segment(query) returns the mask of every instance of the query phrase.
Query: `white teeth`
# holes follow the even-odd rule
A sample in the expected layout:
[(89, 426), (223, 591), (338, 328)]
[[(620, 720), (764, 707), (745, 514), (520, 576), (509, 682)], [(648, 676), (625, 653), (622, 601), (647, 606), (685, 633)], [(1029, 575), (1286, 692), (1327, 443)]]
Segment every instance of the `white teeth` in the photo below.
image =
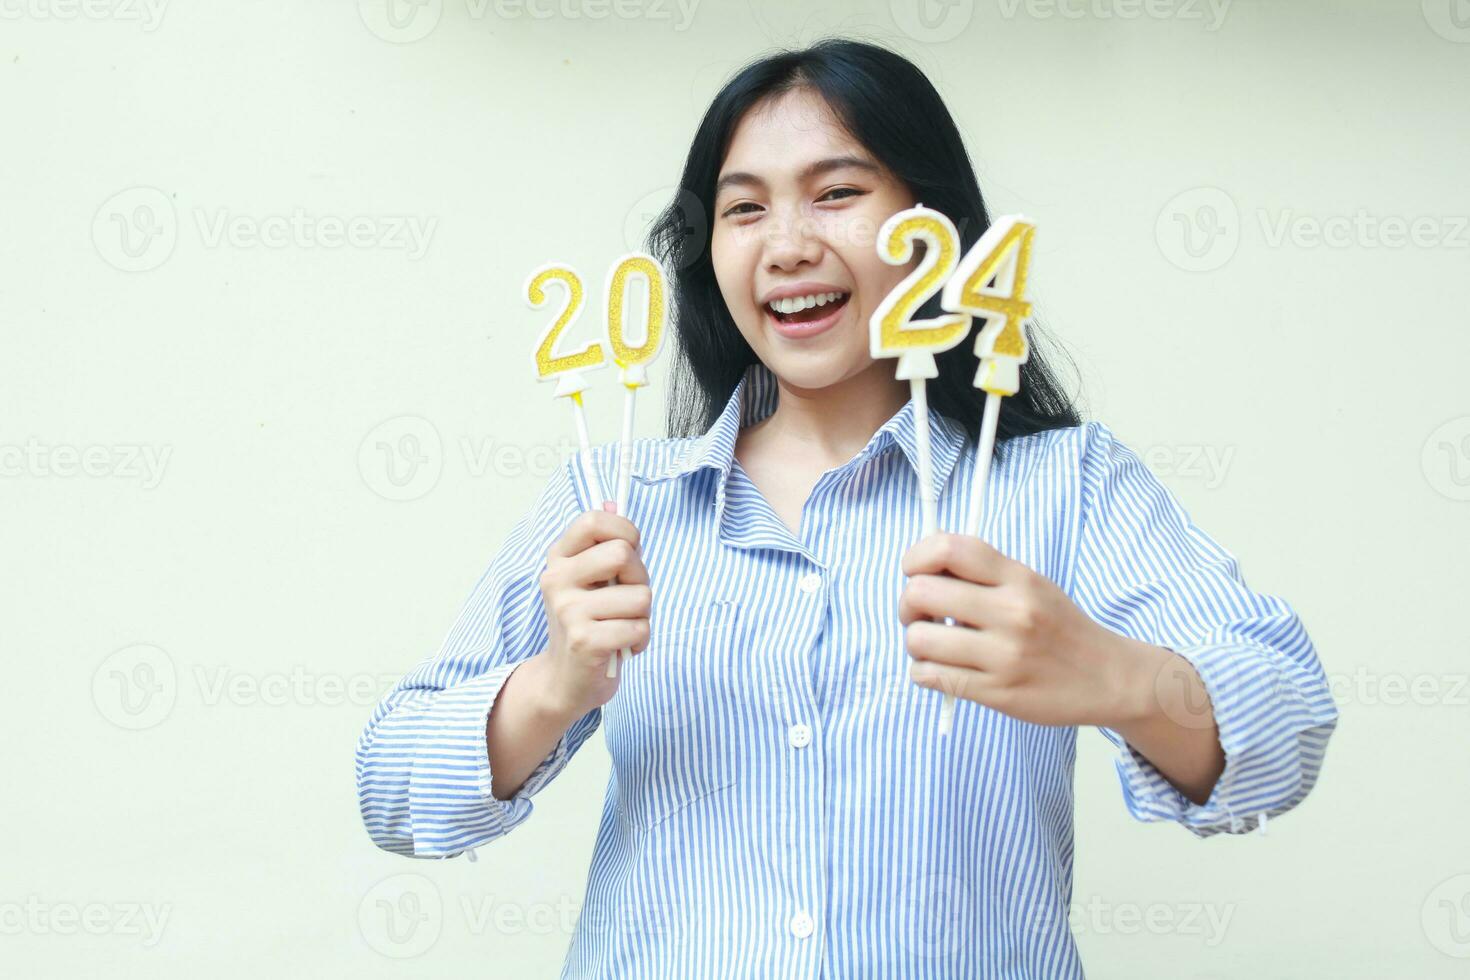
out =
[(834, 291), (825, 293), (785, 298), (772, 301), (767, 305), (774, 311), (783, 314), (791, 314), (820, 305), (824, 305), (846, 295), (844, 292)]

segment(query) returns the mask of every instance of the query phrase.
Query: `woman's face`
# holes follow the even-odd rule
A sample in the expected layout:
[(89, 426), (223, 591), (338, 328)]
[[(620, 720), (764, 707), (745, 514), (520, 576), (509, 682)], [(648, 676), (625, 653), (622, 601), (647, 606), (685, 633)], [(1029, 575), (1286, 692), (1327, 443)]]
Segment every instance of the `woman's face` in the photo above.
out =
[[(758, 357), (788, 386), (804, 389), (826, 388), (874, 367), (869, 351), (869, 318), (878, 304), (917, 265), (918, 257), (899, 267), (880, 260), (876, 246), (877, 231), (889, 216), (916, 203), (903, 184), (846, 132), (820, 95), (802, 87), (750, 110), (739, 123), (722, 166), (714, 204), (711, 255), (720, 290), (736, 325)], [(782, 301), (791, 312), (778, 312), (771, 301)]]

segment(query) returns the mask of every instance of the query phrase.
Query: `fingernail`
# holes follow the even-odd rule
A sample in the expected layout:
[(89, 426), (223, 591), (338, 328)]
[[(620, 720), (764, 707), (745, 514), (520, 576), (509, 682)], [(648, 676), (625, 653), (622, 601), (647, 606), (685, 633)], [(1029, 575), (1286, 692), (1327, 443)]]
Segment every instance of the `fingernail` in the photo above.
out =
[(607, 512), (612, 513), (616, 513), (616, 502), (611, 500), (607, 500), (602, 503), (603, 509)]

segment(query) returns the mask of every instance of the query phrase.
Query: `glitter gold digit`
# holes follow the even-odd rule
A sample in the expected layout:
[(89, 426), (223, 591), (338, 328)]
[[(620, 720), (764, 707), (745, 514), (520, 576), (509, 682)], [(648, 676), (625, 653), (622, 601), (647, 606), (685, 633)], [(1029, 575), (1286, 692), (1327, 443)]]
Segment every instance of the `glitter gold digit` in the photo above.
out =
[(991, 394), (1008, 397), (1019, 390), (1019, 367), (1030, 356), (1025, 327), (1033, 308), (1025, 296), (1035, 225), (1018, 216), (1007, 216), (997, 219), (970, 251), (965, 255), (943, 292), (942, 303), (944, 309), (962, 311), (986, 320), (976, 339), (975, 352), (981, 362), (974, 384)]
[(890, 265), (903, 265), (911, 261), (915, 241), (922, 241), (926, 247), (918, 267), (884, 298), (870, 318), (870, 354), (874, 357), (899, 357), (896, 376), (900, 380), (938, 376), (934, 355), (961, 343), (972, 322), (967, 314), (951, 314), (927, 320), (911, 320), (914, 311), (940, 288), (958, 261), (959, 237), (949, 217), (921, 205), (892, 214), (879, 230), (878, 255)]
[[(621, 370), (620, 379), (625, 385), (640, 386), (647, 383), (647, 366), (656, 356), (660, 348), (666, 316), (663, 273), (656, 260), (646, 254), (634, 253), (622, 257), (610, 272), (607, 288), (607, 335), (613, 358)], [(642, 278), (646, 288), (644, 341), (636, 347), (627, 342), (624, 317), (630, 277)]]
[(577, 396), (589, 386), (581, 372), (603, 366), (606, 362), (606, 352), (601, 339), (594, 339), (575, 352), (564, 354), (556, 353), (556, 346), (562, 334), (578, 319), (585, 304), (585, 293), (581, 279), (574, 270), (564, 264), (550, 263), (537, 268), (529, 276), (525, 285), (525, 296), (532, 308), (539, 309), (548, 303), (547, 288), (553, 284), (561, 286), (566, 296), (565, 304), (556, 318), (541, 331), (534, 354), (537, 380), (558, 380), (554, 397)]

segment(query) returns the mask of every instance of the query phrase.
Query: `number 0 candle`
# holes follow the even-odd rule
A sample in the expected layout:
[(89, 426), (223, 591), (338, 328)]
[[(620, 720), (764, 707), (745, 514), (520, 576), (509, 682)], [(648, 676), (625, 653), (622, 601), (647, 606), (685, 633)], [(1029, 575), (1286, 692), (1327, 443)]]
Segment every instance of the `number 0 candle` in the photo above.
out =
[[(633, 429), (637, 388), (648, 384), (648, 367), (660, 351), (666, 316), (663, 272), (656, 260), (644, 253), (631, 253), (620, 258), (609, 274), (607, 288), (606, 332), (613, 359), (620, 367), (620, 380), (626, 392), (617, 481), (616, 506), (618, 514), (626, 514), (630, 481)], [(634, 345), (626, 331), (629, 287), (635, 281), (643, 282), (642, 340)], [(631, 657), (631, 648), (624, 648), (617, 657), (609, 660), (607, 676), (616, 676), (619, 662)]]

